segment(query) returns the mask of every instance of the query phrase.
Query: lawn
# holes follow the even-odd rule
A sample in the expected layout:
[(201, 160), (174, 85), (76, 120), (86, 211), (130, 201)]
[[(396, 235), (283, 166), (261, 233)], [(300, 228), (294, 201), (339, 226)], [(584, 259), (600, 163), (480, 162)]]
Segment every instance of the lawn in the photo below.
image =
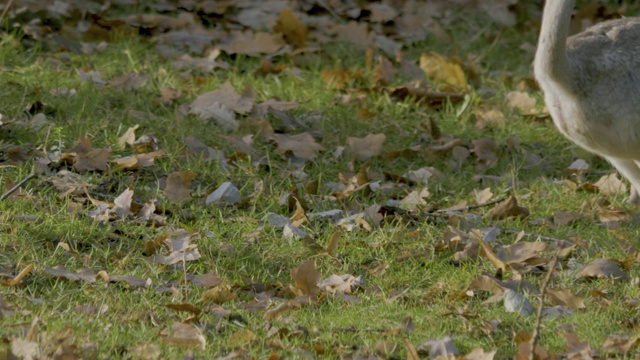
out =
[[(0, 207), (0, 358), (51, 359), (292, 358), (453, 358), (480, 359), (527, 358), (534, 332), (536, 358), (637, 358), (640, 296), (638, 261), (638, 208), (625, 203), (628, 186), (605, 161), (580, 149), (559, 135), (547, 113), (531, 71), (541, 7), (524, 0), (509, 8), (502, 0), (490, 11), (472, 1), (415, 3), (413, 8), (373, 3), (358, 5), (273, 1), (257, 6), (231, 2), (112, 4), (51, 2), (50, 6), (15, 0), (0, 18), (0, 173), (4, 185)], [(575, 19), (585, 25), (613, 16), (639, 14), (639, 6), (600, 7), (582, 1)], [(409, 23), (429, 13), (416, 28)]]

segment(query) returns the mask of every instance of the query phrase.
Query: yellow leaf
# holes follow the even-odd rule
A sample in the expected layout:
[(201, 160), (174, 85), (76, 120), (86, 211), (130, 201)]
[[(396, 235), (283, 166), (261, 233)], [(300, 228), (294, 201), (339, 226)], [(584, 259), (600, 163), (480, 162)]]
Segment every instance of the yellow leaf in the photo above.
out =
[(467, 88), (467, 82), (463, 71), (460, 65), (447, 60), (441, 55), (435, 52), (428, 52), (420, 56), (420, 67), (432, 81), (446, 85), (452, 88), (446, 90), (463, 90)]

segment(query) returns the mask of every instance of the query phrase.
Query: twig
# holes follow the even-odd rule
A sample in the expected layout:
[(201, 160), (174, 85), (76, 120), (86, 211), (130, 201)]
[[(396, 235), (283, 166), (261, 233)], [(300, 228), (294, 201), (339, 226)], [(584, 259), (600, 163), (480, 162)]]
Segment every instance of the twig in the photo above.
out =
[(543, 281), (540, 294), (540, 300), (539, 305), (537, 311), (534, 327), (531, 338), (531, 352), (529, 355), (529, 360), (534, 360), (535, 349), (538, 339), (540, 331), (541, 322), (544, 303), (544, 299), (547, 288), (558, 261), (559, 255), (557, 252), (551, 263), (548, 271)]
[[(538, 234), (532, 233), (523, 233), (523, 236), (530, 237), (534, 237), (541, 240), (544, 240), (552, 242), (572, 242), (570, 241), (565, 239), (555, 238)], [(503, 229), (504, 232), (509, 233), (515, 234), (519, 234), (522, 232), (521, 231), (509, 229)]]
[(484, 203), (472, 205), (470, 205), (454, 208), (440, 209), (435, 212), (437, 213), (444, 213), (452, 211), (465, 211), (492, 205), (506, 200), (509, 198), (506, 196), (504, 196)]
[(1, 15), (0, 16), (0, 23), (1, 23), (11, 6), (12, 6), (13, 0), (9, 0), (4, 9)]
[(0, 197), (0, 201), (4, 200), (30, 180), (38, 176), (35, 172), (33, 172), (30, 174), (22, 180)]

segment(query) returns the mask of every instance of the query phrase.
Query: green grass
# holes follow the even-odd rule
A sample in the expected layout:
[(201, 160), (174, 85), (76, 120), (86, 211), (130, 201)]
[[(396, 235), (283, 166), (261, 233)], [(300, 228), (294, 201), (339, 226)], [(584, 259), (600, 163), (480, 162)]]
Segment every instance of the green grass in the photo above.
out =
[[(76, 353), (99, 358), (127, 358), (134, 345), (158, 344), (164, 358), (178, 358), (193, 350), (200, 359), (221, 356), (234, 350), (230, 340), (237, 331), (245, 328), (257, 334), (253, 343), (243, 347), (250, 357), (265, 358), (273, 352), (284, 358), (304, 358), (306, 350), (324, 359), (374, 353), (380, 341), (388, 341), (395, 347), (384, 357), (406, 358), (405, 337), (415, 346), (429, 339), (451, 335), (462, 355), (477, 347), (499, 350), (496, 358), (511, 358), (517, 350), (513, 337), (521, 330), (532, 331), (536, 319), (505, 313), (501, 303), (485, 305), (486, 293), (461, 301), (458, 295), (482, 272), (495, 273), (495, 267), (486, 259), (455, 266), (449, 262), (453, 251), (436, 251), (434, 246), (446, 230), (447, 218), (389, 221), (369, 232), (362, 229), (344, 233), (335, 257), (317, 256), (318, 250), (297, 239), (283, 239), (279, 230), (262, 223), (270, 212), (291, 216), (278, 200), (299, 182), (275, 148), (263, 136), (255, 135), (255, 147), (274, 163), (271, 171), (254, 168), (248, 160), (229, 170), (195, 157), (183, 158), (185, 136), (192, 135), (229, 156), (234, 151), (213, 124), (180, 113), (179, 106), (229, 80), (239, 92), (248, 83), (256, 91), (256, 103), (274, 97), (301, 103), (291, 114), (302, 115), (321, 110), (324, 153), (304, 167), (310, 181), (338, 182), (338, 175), (354, 171), (348, 156), (336, 160), (331, 155), (336, 146), (345, 146), (347, 138), (382, 132), (386, 134), (385, 150), (403, 149), (418, 144), (426, 135), (420, 126), (427, 111), (444, 133), (468, 141), (486, 137), (495, 139), (499, 159), (495, 167), (478, 172), (471, 156), (457, 173), (452, 171), (451, 156), (390, 160), (380, 156), (366, 163), (372, 172), (400, 174), (426, 166), (434, 166), (446, 176), (429, 183), (429, 204), (441, 209), (464, 200), (474, 202), (472, 192), (483, 187), (471, 178), (478, 174), (505, 176), (506, 180), (491, 187), (496, 196), (514, 194), (531, 213), (529, 219), (549, 218), (557, 209), (586, 213), (581, 204), (602, 195), (573, 191), (550, 180), (570, 178), (564, 170), (575, 158), (585, 158), (593, 168), (585, 180), (594, 181), (611, 169), (605, 162), (577, 148), (559, 135), (551, 123), (532, 122), (507, 106), (505, 96), (520, 77), (530, 76), (532, 55), (518, 48), (521, 43), (535, 41), (536, 31), (500, 30), (481, 20), (471, 20), (451, 30), (452, 42), (444, 43), (431, 39), (408, 50), (406, 57), (414, 61), (427, 49), (447, 55), (482, 56), (480, 83), (492, 95), (472, 94), (471, 109), (493, 105), (503, 110), (509, 124), (477, 130), (469, 112), (457, 117), (459, 106), (447, 105), (441, 112), (421, 107), (410, 100), (396, 102), (383, 93), (369, 92), (362, 105), (341, 105), (335, 99), (341, 92), (328, 88), (319, 72), (337, 65), (365, 72), (364, 86), (369, 85), (363, 55), (338, 44), (326, 48), (324, 60), (303, 70), (303, 77), (254, 75), (258, 60), (242, 56), (232, 61), (233, 70), (185, 77), (152, 49), (153, 45), (141, 38), (122, 38), (109, 44), (105, 51), (89, 55), (64, 53), (20, 40), (18, 34), (3, 33), (0, 42), (0, 82), (3, 86), (0, 114), (19, 119), (27, 105), (44, 102), (48, 123), (38, 130), (11, 125), (0, 127), (0, 143), (61, 150), (72, 148), (81, 136), (87, 135), (95, 148), (113, 146), (115, 157), (132, 154), (130, 149), (118, 150), (115, 142), (131, 125), (140, 124), (137, 134), (154, 134), (168, 153), (152, 166), (134, 172), (116, 171), (88, 175), (93, 197), (108, 202), (131, 186), (137, 203), (163, 197), (161, 182), (170, 172), (188, 170), (198, 173), (191, 186), (194, 200), (180, 205), (164, 203), (168, 227), (154, 228), (128, 221), (95, 223), (85, 214), (96, 207), (85, 201), (84, 215), (72, 216), (65, 211), (73, 198), (58, 198), (58, 192), (43, 175), (24, 186), (22, 196), (0, 202), (0, 273), (15, 274), (31, 263), (35, 267), (20, 285), (0, 288), (2, 297), (14, 310), (12, 315), (0, 316), (0, 350), (16, 338), (24, 337), (36, 317), (39, 333), (30, 337), (48, 357), (62, 344), (72, 345)], [(637, 308), (623, 302), (640, 297), (639, 286), (607, 280), (582, 281), (565, 269), (551, 284), (584, 296), (587, 309), (569, 316), (543, 322), (540, 343), (549, 353), (562, 354), (566, 343), (558, 329), (571, 324), (577, 336), (599, 349), (609, 334), (634, 336), (637, 331), (626, 320), (637, 317)], [(363, 275), (368, 291), (356, 292), (360, 305), (329, 297), (311, 306), (291, 310), (267, 325), (261, 312), (252, 313), (242, 306), (256, 295), (245, 288), (252, 282), (279, 289), (293, 283), (290, 270), (313, 256), (323, 280), (332, 274)], [(601, 257), (623, 259), (628, 253), (614, 233), (599, 223), (597, 216), (589, 216), (569, 226), (554, 228), (521, 220), (492, 221), (482, 217), (473, 227), (496, 227), (563, 239), (578, 238), (589, 247), (578, 247), (573, 256), (580, 265)], [(171, 266), (154, 265), (143, 253), (144, 242), (181, 228), (191, 231), (202, 256), (199, 260)], [(192, 303), (204, 310), (196, 322), (208, 342), (204, 352), (163, 344), (158, 333), (190, 315), (167, 309), (166, 304)], [(213, 306), (200, 300), (206, 289), (180, 282), (186, 274), (216, 273), (239, 297), (222, 305), (231, 315), (218, 317)], [(121, 283), (69, 281), (46, 274), (45, 268), (59, 265), (73, 271), (83, 267), (152, 280), (150, 288), (138, 288)], [(356, 194), (344, 200), (331, 199), (331, 192), (321, 187), (319, 195), (306, 194), (310, 212), (386, 203), (390, 196), (384, 193)], [(245, 196), (253, 192), (257, 181), (264, 181), (264, 192), (245, 206), (220, 208), (204, 205), (204, 198), (224, 181), (232, 181)], [(99, 70), (104, 81), (133, 71), (149, 74), (147, 84), (132, 91), (102, 89), (78, 79), (77, 71)], [(33, 162), (5, 162), (0, 169), (3, 180), (19, 181), (31, 172)], [(324, 247), (337, 226), (321, 223), (307, 223), (302, 228)], [(164, 86), (182, 90), (182, 95), (174, 105), (161, 105), (158, 93)], [(525, 168), (524, 150), (541, 156), (550, 164), (549, 169)], [(627, 245), (637, 247), (640, 229), (633, 221), (621, 225), (631, 239)], [(388, 262), (389, 268), (381, 275), (371, 275), (366, 268), (375, 262)], [(393, 331), (409, 316), (416, 328), (408, 334)], [(512, 134), (520, 136), (521, 146), (513, 152), (504, 144)], [(76, 88), (76, 96), (53, 96), (52, 89)], [(489, 320), (500, 320), (499, 329), (485, 334), (483, 325)], [(499, 236), (497, 245), (512, 244), (516, 235), (508, 233)], [(608, 198), (613, 204), (629, 209), (622, 194)], [(386, 303), (390, 293), (406, 289), (406, 294), (392, 303)], [(593, 289), (607, 294), (610, 305), (591, 296)], [(376, 114), (367, 120), (357, 116), (360, 106)], [(527, 275), (526, 279), (539, 288), (542, 277)], [(276, 338), (283, 342), (284, 349), (268, 347)], [(470, 212), (481, 217), (489, 210), (487, 206)], [(173, 286), (173, 292), (159, 294), (154, 289)], [(395, 192), (401, 198), (412, 189), (396, 188)], [(639, 277), (637, 266), (632, 267), (630, 277)], [(513, 188), (506, 184), (511, 178), (520, 182)], [(72, 251), (66, 252), (59, 244), (66, 243)], [(288, 65), (287, 57), (277, 60)], [(281, 331), (274, 335), (270, 326)]]

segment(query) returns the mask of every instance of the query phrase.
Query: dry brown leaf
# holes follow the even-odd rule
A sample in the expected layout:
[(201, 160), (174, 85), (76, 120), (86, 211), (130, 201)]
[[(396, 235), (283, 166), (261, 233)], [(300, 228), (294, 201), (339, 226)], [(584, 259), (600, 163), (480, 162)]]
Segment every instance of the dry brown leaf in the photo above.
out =
[(259, 32), (255, 33), (251, 31), (248, 30), (244, 31), (232, 31), (229, 41), (219, 46), (221, 50), (222, 50), (229, 54), (244, 54), (252, 56), (263, 54), (271, 54), (281, 49), (286, 44), (280, 33), (271, 33)]
[(407, 352), (406, 360), (420, 360), (420, 357), (415, 347), (409, 340), (405, 338), (405, 339), (402, 340), (404, 341)]
[[(111, 275), (104, 279), (109, 281), (107, 282), (124, 282), (133, 287), (146, 288), (150, 287), (153, 281), (149, 278), (145, 279), (133, 276), (125, 276)], [(97, 274), (103, 273), (107, 274), (103, 270)]]
[(118, 138), (117, 142), (118, 146), (120, 149), (124, 149), (127, 145), (132, 146), (134, 143), (136, 139), (135, 134), (135, 130), (137, 130), (139, 126), (137, 124), (132, 127), (128, 128), (126, 132), (122, 136)]
[(153, 360), (161, 358), (162, 352), (160, 346), (156, 344), (148, 343), (140, 343), (128, 349), (129, 354), (133, 355), (133, 359), (142, 360)]
[(598, 207), (597, 211), (599, 218), (602, 223), (615, 223), (620, 222), (627, 221), (631, 219), (631, 214), (626, 210), (622, 208), (606, 208)]
[(204, 350), (206, 345), (206, 339), (200, 330), (195, 325), (181, 322), (175, 322), (171, 327), (163, 329), (160, 333), (160, 337), (163, 343), (185, 348), (192, 348), (200, 350)]
[(344, 89), (351, 85), (355, 81), (359, 80), (362, 76), (361, 72), (356, 72), (346, 69), (339, 67), (334, 67), (330, 69), (324, 69), (320, 72), (324, 83), (328, 86), (333, 89)]
[(68, 271), (61, 265), (45, 268), (45, 273), (57, 277), (61, 277), (71, 281), (82, 280), (91, 283), (95, 282), (96, 278), (96, 273), (91, 269), (87, 268), (83, 268), (79, 269), (75, 272)]
[(484, 129), (487, 125), (494, 125), (500, 127), (504, 127), (507, 123), (506, 118), (503, 112), (497, 109), (492, 108), (490, 109), (474, 109), (474, 114), (476, 118), (476, 128), (480, 130)]
[(599, 189), (600, 193), (607, 195), (614, 195), (618, 193), (627, 193), (627, 186), (615, 173), (607, 175), (601, 177), (594, 185)]
[(378, 56), (378, 64), (373, 71), (372, 75), (372, 80), (375, 85), (385, 85), (389, 84), (393, 81), (394, 77), (397, 72), (393, 65), (393, 63), (384, 56)]
[(166, 307), (175, 311), (180, 311), (187, 312), (194, 315), (198, 315), (203, 312), (202, 311), (201, 309), (192, 304), (186, 303), (177, 303), (173, 304), (169, 304), (165, 305)]
[(191, 134), (184, 139), (185, 143), (189, 149), (190, 152), (196, 155), (201, 156), (203, 161), (218, 161), (224, 167), (228, 166), (226, 161), (224, 153), (220, 150), (215, 149), (208, 146)]
[(428, 351), (430, 358), (435, 359), (442, 357), (446, 359), (450, 359), (450, 356), (455, 356), (459, 355), (459, 351), (453, 342), (453, 338), (449, 336), (439, 339), (430, 339), (423, 342), (418, 346), (418, 351)]
[(167, 265), (172, 265), (179, 262), (192, 261), (199, 259), (201, 256), (197, 248), (197, 245), (191, 243), (191, 234), (185, 230), (180, 230), (167, 239), (163, 239), (164, 244), (168, 246), (170, 253), (167, 255), (155, 254), (150, 260), (155, 263)]
[[(161, 104), (169, 106), (173, 104), (175, 100), (177, 100), (182, 94), (181, 90), (177, 90), (169, 87), (164, 87), (160, 89), (160, 100)], [(184, 56), (188, 56), (186, 53)], [(174, 61), (174, 65), (175, 67), (175, 63)]]
[[(31, 264), (27, 265), (21, 272), (14, 277), (12, 279), (8, 280), (1, 278), (0, 279), (0, 285), (7, 286), (14, 286), (19, 284), (29, 273), (32, 269), (33, 269), (34, 265), (32, 262)], [(2, 299), (0, 296), (0, 319), (2, 316), (2, 309), (1, 307), (2, 303)]]
[(585, 309), (584, 298), (581, 296), (573, 294), (569, 289), (563, 288), (553, 289), (555, 288), (547, 288), (545, 292), (554, 305), (564, 306), (573, 310), (578, 310)]
[(210, 272), (204, 275), (188, 275), (187, 278), (188, 280), (197, 285), (204, 288), (208, 288), (220, 285), (222, 281), (220, 277)]
[(276, 152), (286, 155), (291, 154), (296, 157), (306, 160), (314, 160), (317, 156), (319, 151), (324, 151), (325, 149), (323, 146), (317, 143), (311, 134), (306, 132), (294, 135), (278, 134), (274, 133), (269, 135), (268, 139), (276, 143), (277, 147)]
[(524, 218), (529, 215), (529, 209), (519, 206), (517, 200), (514, 195), (510, 197), (510, 198), (498, 204), (490, 210), (487, 214), (487, 216), (497, 220), (502, 219), (513, 217), (519, 217)]
[(240, 329), (232, 334), (228, 342), (230, 346), (235, 347), (245, 348), (257, 339), (257, 337), (255, 333), (248, 329)]
[(295, 210), (294, 214), (290, 217), (291, 225), (296, 226), (294, 227), (299, 227), (303, 224), (308, 220), (305, 214), (305, 210), (304, 209), (300, 203), (297, 196), (292, 196), (292, 197), (295, 201)]
[(469, 150), (476, 155), (476, 169), (480, 170), (484, 170), (493, 167), (497, 162), (498, 158), (495, 152), (495, 144), (493, 140), (489, 138), (482, 138), (472, 141), (473, 147)]
[(283, 302), (275, 308), (265, 312), (263, 316), (264, 320), (268, 322), (272, 321), (276, 319), (282, 315), (285, 312), (291, 309), (296, 308), (293, 305), (288, 302)]
[[(547, 247), (547, 243), (539, 241), (535, 242), (520, 242), (507, 246), (505, 246), (499, 249), (496, 256), (506, 264), (529, 262), (532, 258), (538, 258)], [(539, 265), (538, 263), (533, 265)]]
[(507, 94), (508, 105), (512, 108), (520, 109), (519, 110), (524, 113), (528, 113), (535, 110), (536, 103), (536, 99), (531, 96), (526, 92), (518, 91), (512, 91)]
[(331, 235), (326, 248), (326, 253), (331, 256), (334, 256), (337, 249), (339, 245), (339, 240), (341, 239), (342, 235), (342, 231), (338, 229)]
[(336, 42), (345, 42), (349, 43), (359, 50), (364, 50), (370, 47), (373, 41), (373, 34), (369, 31), (368, 26), (365, 22), (350, 21), (345, 24), (334, 24), (331, 30), (336, 36)]
[(622, 353), (620, 354), (629, 353), (633, 349), (638, 347), (640, 344), (640, 338), (636, 337), (632, 338), (625, 336), (613, 335), (609, 335), (603, 344), (601, 350), (606, 353)]
[(282, 9), (276, 23), (273, 28), (274, 33), (281, 33), (285, 41), (290, 44), (295, 48), (301, 48), (305, 46), (307, 41), (308, 33), (307, 27), (303, 25), (296, 15), (287, 7)]
[(179, 203), (191, 200), (191, 191), (188, 189), (191, 182), (197, 175), (197, 173), (190, 171), (180, 171), (178, 172), (173, 172), (167, 176), (166, 186), (163, 192), (168, 201), (172, 203)]
[(114, 164), (114, 170), (133, 170), (141, 168), (150, 166), (154, 163), (155, 159), (165, 155), (166, 151), (163, 149), (151, 152), (132, 155), (110, 160), (110, 162)]
[(570, 225), (583, 217), (581, 214), (574, 212), (558, 210), (552, 215), (552, 221), (554, 226), (559, 227)]
[(566, 332), (562, 335), (564, 335), (566, 342), (567, 353), (566, 355), (567, 359), (580, 359), (589, 360), (593, 359), (594, 354), (592, 349), (590, 345), (586, 342), (580, 340), (577, 335), (571, 332)]
[(446, 59), (441, 55), (435, 52), (428, 52), (420, 56), (420, 67), (432, 81), (445, 85), (444, 91), (451, 91), (464, 90), (468, 87), (465, 75), (462, 68), (459, 64), (450, 61)]
[(620, 264), (615, 261), (607, 259), (596, 259), (589, 263), (579, 270), (575, 275), (579, 278), (584, 278), (589, 279), (610, 277), (617, 281), (626, 281), (630, 278), (625, 272), (620, 269)]
[(382, 133), (378, 134), (370, 134), (363, 138), (347, 137), (347, 144), (351, 150), (354, 157), (361, 161), (366, 161), (372, 157), (377, 156), (381, 154), (383, 149), (383, 145), (386, 138), (386, 135)]
[(108, 163), (111, 158), (112, 151), (111, 148), (94, 149), (89, 139), (85, 137), (81, 137), (79, 143), (73, 148), (64, 153), (60, 156), (61, 161), (68, 161), (73, 164), (74, 167), (77, 172), (82, 173), (90, 171), (104, 171), (108, 170)]
[(248, 84), (242, 95), (237, 93), (231, 83), (228, 81), (217, 89), (200, 95), (189, 105), (190, 111), (192, 113), (197, 113), (198, 109), (207, 107), (217, 103), (221, 104), (226, 108), (239, 114), (246, 114), (252, 110), (255, 97), (253, 91)]
[(231, 291), (231, 286), (224, 284), (220, 284), (210, 289), (203, 293), (201, 299), (203, 302), (207, 302), (216, 304), (220, 305), (225, 303), (231, 301), (235, 300), (238, 296), (237, 294)]
[(507, 271), (507, 264), (500, 259), (493, 251), (490, 246), (485, 243), (482, 237), (482, 235), (475, 230), (472, 230), (471, 233), (476, 239), (483, 250), (483, 254), (486, 258), (490, 260), (495, 267), (503, 272), (503, 273)]
[(297, 267), (291, 270), (291, 274), (295, 283), (296, 288), (300, 290), (303, 294), (308, 295), (312, 298), (314, 298), (319, 289), (318, 287), (318, 283), (320, 279), (320, 274), (316, 268), (315, 261), (311, 260), (307, 260)]
[(494, 350), (486, 352), (480, 347), (476, 347), (469, 353), (464, 356), (464, 360), (493, 360), (498, 350)]

